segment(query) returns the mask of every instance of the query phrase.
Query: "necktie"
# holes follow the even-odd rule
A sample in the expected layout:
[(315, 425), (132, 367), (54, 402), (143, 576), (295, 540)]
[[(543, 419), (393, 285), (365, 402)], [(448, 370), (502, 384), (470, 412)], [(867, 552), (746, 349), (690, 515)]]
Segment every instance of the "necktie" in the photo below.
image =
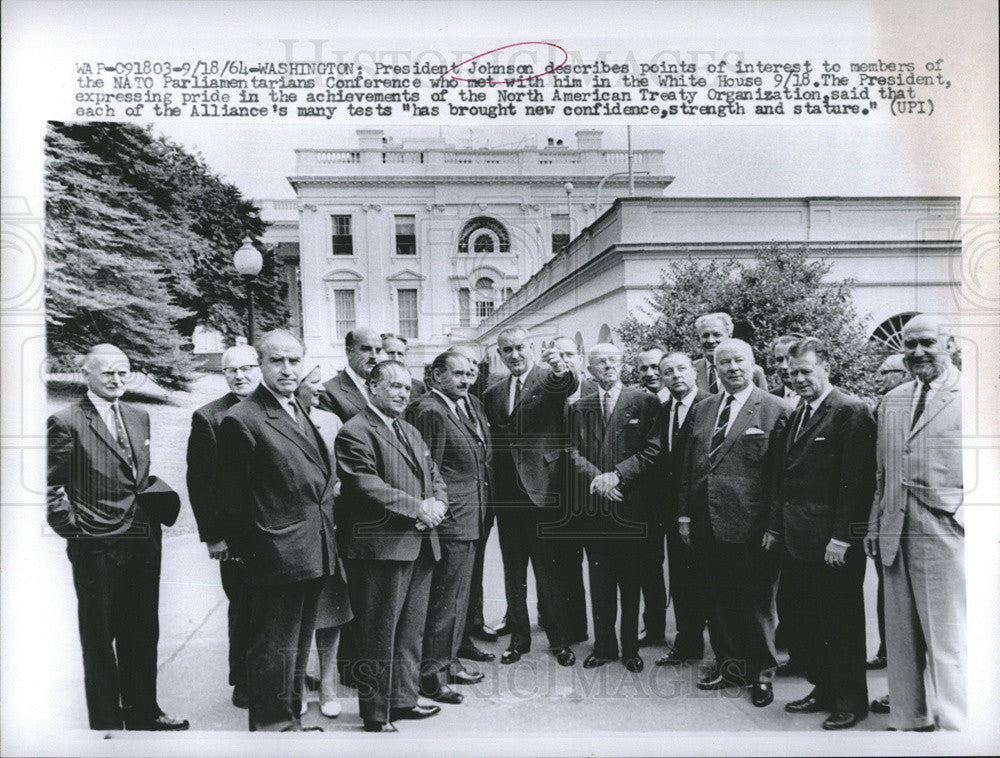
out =
[(398, 420), (394, 418), (392, 426), (394, 432), (397, 438), (409, 457), (412, 464), (419, 468), (419, 463), (415, 453), (401, 427)]
[(517, 405), (520, 399), (521, 392), (522, 386), (521, 381), (521, 377), (515, 377), (515, 387), (514, 391), (513, 400), (509, 413), (512, 414), (514, 409)]
[(611, 411), (610, 392), (602, 392), (602, 414), (605, 425), (609, 419)]
[(129, 439), (120, 412), (120, 408), (117, 402), (111, 405), (115, 423), (116, 442), (120, 451), (129, 464), (134, 476), (136, 472), (136, 467)]
[(672, 409), (672, 420), (670, 433), (670, 437), (668, 441), (668, 452), (672, 450), (680, 432), (680, 424), (679, 413), (681, 403), (675, 400)]
[(804, 409), (801, 415), (801, 419), (797, 429), (795, 439), (797, 440), (802, 434), (808, 423), (811, 418), (812, 412), (812, 406), (808, 403), (804, 403)]
[(927, 395), (930, 388), (930, 384), (922, 381), (921, 386), (921, 391), (917, 401), (910, 427), (911, 431), (914, 429), (918, 421), (922, 415), (925, 409)]
[(709, 390), (710, 394), (716, 394), (718, 390), (717, 373), (714, 364), (710, 364), (709, 369)]
[(714, 456), (725, 442), (727, 428), (730, 416), (731, 406), (734, 398), (733, 395), (727, 393), (716, 426), (711, 442), (710, 454), (710, 458)]

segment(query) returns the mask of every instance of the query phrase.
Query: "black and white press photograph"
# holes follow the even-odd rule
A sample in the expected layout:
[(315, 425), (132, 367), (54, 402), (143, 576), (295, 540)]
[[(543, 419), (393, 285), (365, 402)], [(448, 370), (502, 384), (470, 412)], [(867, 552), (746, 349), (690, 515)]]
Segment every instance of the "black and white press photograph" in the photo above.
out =
[[(4, 263), (25, 286), (5, 291), (5, 374), (19, 378), (5, 396), (4, 712), (34, 713), (31, 740), (14, 724), (24, 754), (382, 754), (446, 749), (491, 754), (657, 754), (757, 752), (990, 752), (996, 636), (995, 442), (996, 362), (996, 197), (970, 194), (969, 155), (943, 98), (937, 116), (903, 112), (899, 94), (871, 95), (874, 117), (798, 119), (779, 115), (729, 123), (738, 96), (695, 121), (601, 116), (567, 106), (551, 118), (506, 118), (487, 110), (378, 118), (236, 118), (146, 109), (139, 118), (44, 107), (32, 139), (5, 131), (30, 157), (41, 191), (21, 194), (4, 173)], [(450, 75), (475, 104), (477, 85), (454, 72), (526, 76), (486, 85), (532, 90), (535, 76), (566, 93), (580, 74), (599, 100), (606, 65), (569, 37), (499, 36), (490, 54), (443, 55), (452, 67), (406, 66), (373, 51), (371, 76)], [(712, 94), (770, 70), (748, 36), (745, 49), (698, 50), (678, 79)], [(250, 103), (237, 63), (214, 51), (233, 79), (179, 78), (179, 54), (163, 80), (191, 104), (233, 87), (235, 103)], [(567, 62), (528, 75), (497, 52), (532, 45), (559, 49)], [(828, 86), (839, 69), (817, 53), (795, 86)], [(654, 80), (673, 68), (622, 46), (615, 55)], [(74, 87), (101, 90), (97, 71), (77, 63)], [(885, 77), (886, 53), (855, 66), (872, 81)], [(280, 43), (318, 61), (337, 44)], [(270, 93), (310, 89), (309, 79), (284, 79)], [(715, 90), (690, 72), (716, 71)], [(786, 102), (811, 100), (784, 83)]]

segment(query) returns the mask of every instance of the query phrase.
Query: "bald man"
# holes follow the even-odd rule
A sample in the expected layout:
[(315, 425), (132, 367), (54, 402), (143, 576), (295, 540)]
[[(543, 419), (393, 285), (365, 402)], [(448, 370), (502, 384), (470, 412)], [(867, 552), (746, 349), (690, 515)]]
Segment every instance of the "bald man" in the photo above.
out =
[(890, 728), (916, 731), (961, 730), (966, 719), (965, 644), (966, 620), (964, 545), (963, 476), (960, 374), (948, 354), (949, 335), (936, 318), (922, 314), (913, 317), (902, 329), (904, 364), (914, 378), (889, 391), (879, 407), (875, 495), (864, 542), (867, 554), (883, 563), (889, 695), (891, 699)]
[(187, 482), (189, 497), (201, 540), (205, 543), (210, 558), (219, 561), (222, 586), (228, 599), (229, 683), (233, 686), (232, 701), (239, 708), (248, 708), (246, 689), (247, 616), (244, 602), (246, 581), (243, 564), (229, 557), (222, 519), (218, 475), (217, 435), (220, 423), (227, 411), (254, 391), (260, 382), (260, 369), (256, 350), (251, 345), (236, 345), (222, 354), (222, 372), (229, 389), (226, 394), (197, 409), (192, 416), (192, 426), (187, 449)]
[(132, 376), (129, 358), (114, 345), (102, 344), (90, 349), (82, 367), (88, 390), (78, 402), (48, 417), (47, 521), (54, 531), (66, 538), (78, 603), (78, 619), (83, 655), (85, 688), (90, 728), (97, 730), (187, 730), (189, 721), (169, 718), (158, 706), (156, 692), (161, 530), (151, 511), (145, 511), (140, 501), (156, 480), (150, 476), (150, 422), (147, 412), (120, 401)]

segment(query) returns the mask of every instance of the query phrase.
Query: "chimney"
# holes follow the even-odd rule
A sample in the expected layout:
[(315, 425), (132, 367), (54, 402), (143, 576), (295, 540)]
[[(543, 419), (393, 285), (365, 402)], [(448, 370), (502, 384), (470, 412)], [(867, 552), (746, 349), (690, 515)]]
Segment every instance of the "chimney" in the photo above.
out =
[(358, 144), (360, 148), (378, 148), (382, 147), (384, 131), (380, 129), (357, 129)]
[(580, 130), (575, 133), (577, 140), (577, 149), (582, 150), (600, 150), (602, 146), (602, 140), (603, 130)]

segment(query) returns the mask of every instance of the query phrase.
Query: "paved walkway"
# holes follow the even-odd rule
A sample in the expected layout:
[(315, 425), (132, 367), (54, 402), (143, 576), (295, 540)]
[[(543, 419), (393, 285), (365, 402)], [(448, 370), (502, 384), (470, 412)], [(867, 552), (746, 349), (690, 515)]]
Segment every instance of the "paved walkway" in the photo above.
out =
[[(744, 692), (703, 693), (696, 689), (698, 666), (658, 667), (653, 664), (664, 648), (644, 648), (646, 670), (635, 676), (616, 663), (592, 670), (559, 667), (545, 647), (544, 634), (535, 630), (532, 652), (516, 665), (481, 664), (487, 679), (477, 686), (461, 688), (467, 699), (459, 706), (443, 706), (441, 715), (423, 722), (401, 722), (398, 735), (363, 735), (354, 690), (342, 690), (343, 715), (333, 721), (322, 716), (315, 701), (303, 723), (364, 740), (447, 736), (477, 739), (489, 734), (555, 734), (571, 738), (589, 736), (588, 740), (683, 730), (732, 732), (764, 730), (799, 731), (819, 730), (823, 715), (791, 716), (782, 710), (783, 703), (805, 695), (811, 687), (801, 678), (777, 679), (775, 704), (763, 709), (753, 708)], [(193, 533), (165, 538), (160, 611), (159, 700), (166, 713), (190, 719), (193, 729), (203, 732), (246, 732), (248, 715), (230, 704), (226, 665), (226, 600), (219, 583), (217, 568)], [(57, 735), (85, 729), (86, 717), (70, 569), (60, 538), (46, 538), (39, 565), (44, 581), (38, 585), (52, 588), (43, 601), (52, 621), (39, 630), (39, 648), (47, 650), (47, 663), (40, 675), (50, 681), (45, 690), (52, 694), (51, 727)], [(504, 610), (500, 556), (494, 535), (488, 549), (485, 583), (488, 619), (499, 619)], [(885, 693), (885, 672), (873, 672), (869, 678), (872, 697)], [(856, 730), (884, 730), (887, 717), (872, 716)], [(874, 571), (870, 571), (866, 589), (873, 628)], [(579, 662), (591, 651), (589, 642), (576, 646)], [(168, 740), (192, 740), (192, 735), (154, 735)], [(116, 739), (131, 740), (137, 749), (141, 735), (121, 734)], [(505, 640), (484, 647), (500, 656)], [(299, 735), (294, 739), (307, 740), (314, 735)], [(177, 743), (175, 752), (188, 752)]]

